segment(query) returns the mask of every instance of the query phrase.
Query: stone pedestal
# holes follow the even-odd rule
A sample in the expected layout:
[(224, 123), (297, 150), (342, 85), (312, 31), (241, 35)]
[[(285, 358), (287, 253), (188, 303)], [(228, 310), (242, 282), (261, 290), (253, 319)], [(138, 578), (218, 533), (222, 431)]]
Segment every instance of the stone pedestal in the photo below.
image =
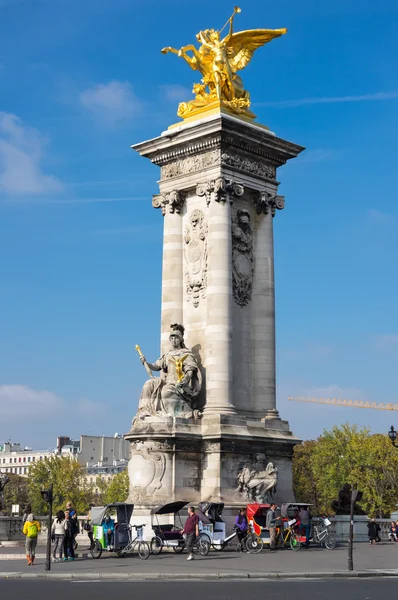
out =
[(129, 468), (130, 480), (130, 500), (143, 507), (183, 499), (195, 502), (207, 500), (222, 501), (234, 508), (249, 500), (238, 488), (238, 476), (244, 467), (263, 474), (271, 461), (278, 470), (277, 501), (293, 500), (291, 480), (291, 459), (293, 446), (298, 441), (291, 433), (287, 422), (280, 420), (276, 406), (275, 381), (275, 329), (273, 217), (284, 205), (284, 198), (278, 195), (277, 168), (299, 154), (303, 148), (281, 139), (262, 126), (222, 112), (191, 123), (172, 127), (159, 137), (133, 146), (139, 153), (161, 167), (160, 193), (153, 196), (153, 207), (161, 209), (164, 219), (161, 337), (162, 354), (168, 349), (171, 323), (183, 323), (185, 327), (185, 344), (194, 352), (203, 376), (202, 392), (194, 408), (204, 412), (201, 419), (180, 419), (155, 416), (136, 421), (126, 437), (131, 442), (132, 456)]

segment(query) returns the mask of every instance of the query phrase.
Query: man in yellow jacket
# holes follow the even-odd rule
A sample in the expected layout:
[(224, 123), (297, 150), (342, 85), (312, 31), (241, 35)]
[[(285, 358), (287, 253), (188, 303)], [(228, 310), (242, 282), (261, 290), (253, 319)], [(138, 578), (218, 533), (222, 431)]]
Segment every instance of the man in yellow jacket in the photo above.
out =
[(33, 514), (29, 514), (23, 528), (23, 533), (26, 537), (26, 556), (28, 565), (34, 565), (35, 553), (36, 546), (37, 544), (38, 534), (41, 530), (40, 522), (35, 519)]

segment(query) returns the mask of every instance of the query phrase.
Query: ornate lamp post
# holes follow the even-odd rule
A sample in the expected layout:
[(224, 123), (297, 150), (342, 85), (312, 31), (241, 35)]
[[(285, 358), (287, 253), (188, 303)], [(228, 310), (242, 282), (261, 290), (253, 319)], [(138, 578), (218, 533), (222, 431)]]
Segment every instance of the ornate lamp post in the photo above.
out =
[(395, 430), (393, 425), (392, 425), (388, 433), (389, 439), (390, 437), (391, 442), (394, 447), (398, 447), (396, 443), (397, 437), (397, 433)]

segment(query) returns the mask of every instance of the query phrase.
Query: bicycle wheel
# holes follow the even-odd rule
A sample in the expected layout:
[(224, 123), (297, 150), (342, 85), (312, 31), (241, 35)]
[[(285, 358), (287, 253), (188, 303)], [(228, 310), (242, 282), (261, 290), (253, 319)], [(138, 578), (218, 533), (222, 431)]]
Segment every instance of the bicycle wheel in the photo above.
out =
[(333, 550), (336, 546), (336, 539), (333, 537), (329, 535), (328, 535), (325, 540), (324, 543), (325, 543), (325, 547), (329, 550)]
[(184, 545), (183, 544), (176, 546), (173, 546), (173, 548), (174, 552), (178, 554), (179, 554), (180, 552), (181, 554), (184, 549)]
[(138, 544), (138, 554), (140, 558), (144, 560), (148, 559), (148, 558), (150, 554), (150, 548), (148, 543), (144, 541), (140, 541)]
[(98, 559), (101, 557), (103, 549), (99, 541), (95, 539), (94, 543), (90, 549), (90, 551), (92, 558), (97, 559)]
[(199, 536), (199, 537), (196, 544), (198, 551), (201, 556), (206, 556), (209, 554), (210, 548), (210, 543), (207, 536)]
[(256, 535), (254, 534), (250, 534), (246, 539), (246, 548), (249, 553), (260, 553), (263, 548), (264, 544), (263, 540)]
[(152, 538), (150, 545), (150, 549), (152, 554), (157, 555), (161, 553), (162, 552), (163, 544), (161, 538), (157, 536), (156, 536)]
[(291, 536), (290, 537), (290, 546), (292, 550), (297, 551), (299, 550), (301, 545), (300, 536), (295, 533), (292, 532)]

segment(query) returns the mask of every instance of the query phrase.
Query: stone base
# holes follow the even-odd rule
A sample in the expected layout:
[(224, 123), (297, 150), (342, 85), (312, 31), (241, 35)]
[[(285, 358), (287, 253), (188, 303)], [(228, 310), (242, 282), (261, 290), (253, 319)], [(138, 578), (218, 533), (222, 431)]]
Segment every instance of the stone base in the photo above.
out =
[(129, 501), (138, 507), (147, 508), (177, 500), (184, 500), (196, 504), (201, 501), (223, 502), (233, 509), (254, 501), (238, 490), (238, 474), (245, 465), (252, 469), (261, 471), (261, 466), (271, 462), (278, 468), (278, 483), (273, 498), (277, 503), (293, 501), (291, 460), (294, 445), (300, 441), (289, 431), (288, 423), (277, 418), (266, 419), (262, 421), (251, 421), (239, 416), (206, 415), (200, 420), (170, 418), (168, 421), (151, 418), (136, 422), (131, 431), (124, 437), (131, 442), (131, 458), (128, 469), (130, 482)]

